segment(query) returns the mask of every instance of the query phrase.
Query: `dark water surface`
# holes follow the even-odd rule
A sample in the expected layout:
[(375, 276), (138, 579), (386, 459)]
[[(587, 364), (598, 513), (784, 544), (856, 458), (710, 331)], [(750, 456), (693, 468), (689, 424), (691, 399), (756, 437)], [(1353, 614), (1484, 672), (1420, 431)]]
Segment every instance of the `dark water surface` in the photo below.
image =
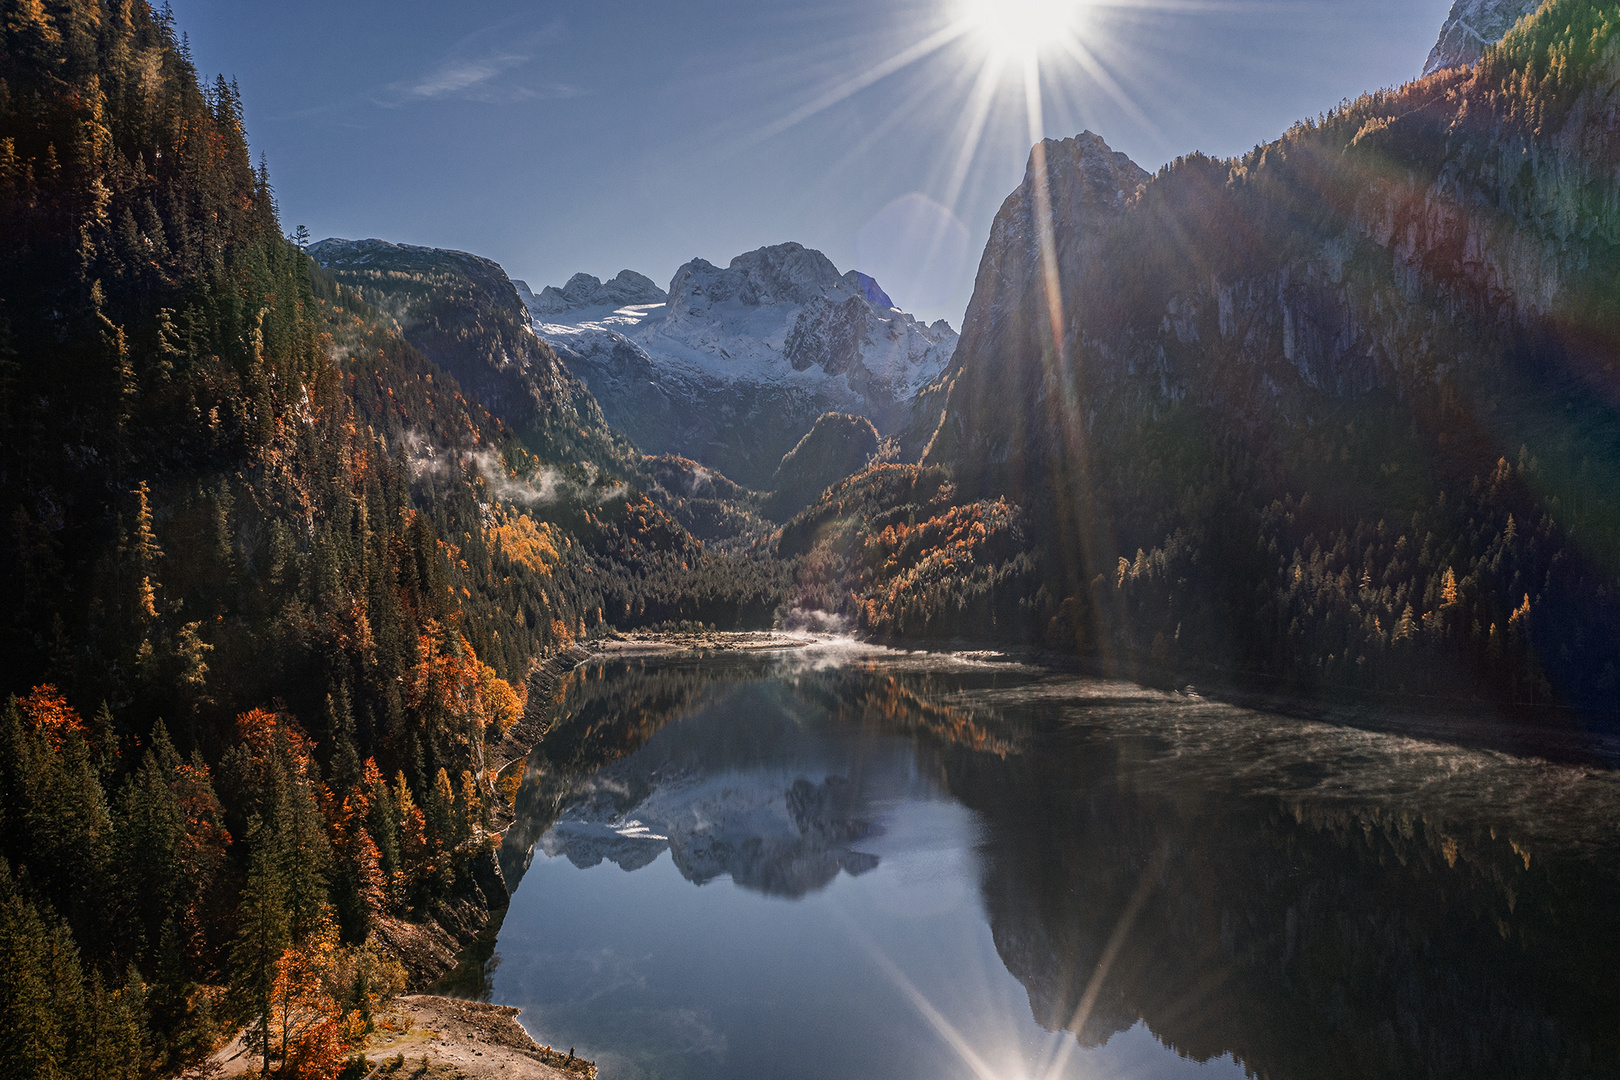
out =
[(562, 689), (558, 724), (532, 756), (501, 858), (514, 892), (486, 989), (542, 1041), (598, 1060), (603, 1078), (880, 1078), (896, 1080), (1091, 1078), (1579, 1077), (1620, 1075), (1620, 775), (1609, 771), (1259, 713), (1138, 687), (942, 657), (910, 656), (836, 643), (776, 653), (600, 661), (576, 671)]

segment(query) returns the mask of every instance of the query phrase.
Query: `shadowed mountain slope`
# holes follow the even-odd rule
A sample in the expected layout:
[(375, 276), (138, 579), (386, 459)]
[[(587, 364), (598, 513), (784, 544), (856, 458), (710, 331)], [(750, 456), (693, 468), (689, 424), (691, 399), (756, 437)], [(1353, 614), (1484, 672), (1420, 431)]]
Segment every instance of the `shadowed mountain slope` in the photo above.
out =
[[(942, 380), (949, 400), (925, 460), (950, 465), (964, 499), (1003, 495), (1021, 502), (1037, 522), (1052, 598), (1066, 601), (1045, 633), (1077, 648), (1174, 667), (1207, 665), (1318, 688), (1491, 694), (1517, 702), (1561, 701), (1612, 709), (1620, 628), (1620, 318), (1620, 7), (1586, 0), (1559, 0), (1514, 30), (1477, 65), (1362, 98), (1234, 161), (1188, 156), (1149, 177), (1090, 135), (1037, 148), (1023, 184), (997, 215), (957, 354)], [(1049, 197), (1053, 281), (1044, 270), (1042, 199)]]
[(510, 427), (536, 454), (553, 461), (585, 461), (621, 471), (634, 451), (622, 437), (609, 429), (597, 404), (581, 382), (570, 374), (550, 346), (533, 334), (528, 311), (502, 268), (490, 260), (461, 252), (370, 240), (326, 239), (310, 246), (309, 253), (337, 280), (350, 287), (394, 321), (403, 336), (458, 380), (471, 396)]

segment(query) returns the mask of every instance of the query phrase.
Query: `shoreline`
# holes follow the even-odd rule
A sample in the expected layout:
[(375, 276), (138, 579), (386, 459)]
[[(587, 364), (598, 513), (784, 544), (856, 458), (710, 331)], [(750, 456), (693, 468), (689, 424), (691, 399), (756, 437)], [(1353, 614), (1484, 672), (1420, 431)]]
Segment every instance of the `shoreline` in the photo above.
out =
[[(1217, 679), (1175, 688), (1191, 675), (1140, 664), (1132, 677), (1107, 670), (1097, 660), (1044, 652), (1007, 649), (983, 642), (880, 642), (824, 633), (775, 631), (632, 631), (583, 642), (548, 660), (531, 680), (530, 709), (502, 743), (501, 772), (523, 762), (553, 727), (553, 693), (568, 673), (594, 660), (664, 657), (720, 657), (808, 649), (820, 646), (852, 646), (875, 657), (930, 658), (1028, 671), (1035, 680), (1092, 680), (1125, 684), (1165, 696), (1166, 701), (1198, 699), (1290, 720), (1329, 724), (1389, 735), (1609, 769), (1620, 767), (1620, 735), (1512, 718), (1492, 704), (1462, 701), (1348, 700), (1264, 690), (1243, 681)], [(448, 964), (430, 978), (414, 983), (428, 991), (403, 997), (438, 1017), (468, 1010), (495, 1010), (506, 1017), (534, 1053), (543, 1053), (517, 1022), (518, 1009), (445, 996), (457, 992), (449, 978), (480, 950), (492, 951), (508, 906), (503, 902)], [(462, 1061), (467, 1055), (442, 1039), (436, 1044), (418, 1039), (424, 1055), (443, 1050), (447, 1064)], [(556, 1073), (549, 1064), (546, 1072), (527, 1073), (508, 1071), (486, 1075), (586, 1078), (583, 1072)], [(502, 836), (515, 818), (512, 808), (504, 807), (493, 835)], [(470, 1080), (485, 1073), (466, 1073)]]
[[(365, 1063), (364, 1080), (597, 1080), (596, 1063), (537, 1043), (517, 1021), (518, 1008), (424, 994), (407, 994), (392, 1000), (378, 1017), (377, 1029), (346, 1060)], [(263, 1065), (239, 1035), (209, 1059), (219, 1079), (257, 1076)]]
[(766, 652), (845, 642), (898, 657), (923, 655), (1032, 669), (1047, 677), (1069, 676), (1120, 682), (1181, 698), (1191, 689), (1199, 698), (1253, 711), (1391, 735), (1446, 742), (1474, 749), (1545, 758), (1559, 764), (1620, 769), (1620, 731), (1593, 727), (1573, 708), (1550, 705), (1516, 705), (1459, 697), (1429, 697), (1388, 692), (1342, 690), (1320, 695), (1262, 685), (1268, 677), (1210, 669), (1199, 671), (1165, 668), (1131, 657), (1128, 672), (1112, 670), (1095, 658), (971, 641), (871, 640), (849, 636), (773, 630), (765, 631), (629, 632), (589, 643), (587, 659), (607, 657), (664, 656), (710, 652)]

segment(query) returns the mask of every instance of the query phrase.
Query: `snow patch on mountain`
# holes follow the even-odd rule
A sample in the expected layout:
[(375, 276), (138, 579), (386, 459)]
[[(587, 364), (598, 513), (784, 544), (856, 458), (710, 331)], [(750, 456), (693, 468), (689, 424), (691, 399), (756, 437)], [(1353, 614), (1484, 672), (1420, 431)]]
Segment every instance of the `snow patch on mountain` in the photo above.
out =
[(577, 273), (561, 288), (547, 286), (536, 296), (525, 282), (513, 281), (531, 312), (548, 316), (558, 316), (583, 309), (612, 308), (636, 304), (655, 304), (664, 302), (668, 296), (651, 279), (634, 271), (626, 269), (605, 283), (591, 274)]
[[(533, 317), (537, 334), (554, 346), (599, 399), (611, 423), (628, 431), (648, 453), (680, 452), (756, 487), (824, 412), (839, 411), (868, 416), (885, 434), (901, 420), (904, 403), (942, 372), (955, 351), (958, 335), (943, 319), (928, 325), (897, 309), (876, 280), (854, 271), (842, 274), (823, 253), (790, 242), (745, 253), (723, 268), (697, 258), (678, 269), (666, 294), (608, 287), (627, 279), (627, 271), (606, 286), (583, 274), (536, 296), (523, 284), (518, 287)], [(646, 416), (649, 409), (670, 422)]]
[(874, 279), (853, 271), (841, 275), (823, 253), (790, 243), (740, 255), (724, 270), (698, 258), (678, 269), (666, 294), (613, 295), (594, 278), (577, 274), (563, 289), (544, 288), (529, 304), (540, 337), (571, 348), (598, 346), (621, 336), (645, 351), (655, 366), (685, 367), (693, 372), (735, 381), (796, 382), (810, 387), (841, 380), (856, 396), (880, 405), (908, 397), (942, 371), (958, 337), (945, 320), (928, 326), (896, 308)]

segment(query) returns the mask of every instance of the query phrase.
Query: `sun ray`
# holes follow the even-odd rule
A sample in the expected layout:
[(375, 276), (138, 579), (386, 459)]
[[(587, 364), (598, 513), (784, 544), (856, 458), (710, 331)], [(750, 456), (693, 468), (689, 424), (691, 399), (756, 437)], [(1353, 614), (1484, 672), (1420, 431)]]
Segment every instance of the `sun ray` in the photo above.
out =
[(805, 199), (813, 191), (821, 190), (836, 180), (843, 171), (864, 158), (866, 153), (886, 136), (909, 120), (938, 97), (937, 85), (932, 84), (919, 87), (895, 107), (857, 141), (846, 148), (844, 153), (829, 165), (820, 180), (811, 188), (806, 189)]
[(977, 155), (983, 135), (1003, 74), (1003, 61), (998, 57), (992, 57), (981, 67), (970, 95), (965, 127), (956, 159), (946, 183), (942, 200), (943, 205), (954, 210), (974, 159)]
[(1053, 342), (1053, 360), (1061, 372), (1064, 337), (1064, 325), (1059, 267), (1056, 254), (1055, 231), (1046, 165), (1039, 58), (1031, 53), (1024, 60), (1025, 94), (1031, 144), (1032, 177), (1034, 185), (1034, 224), (1039, 246), (1043, 279)]
[(1164, 856), (1161, 851), (1146, 867), (1140, 882), (1106, 943), (1074, 1015), (1067, 1029), (1077, 1037), (1061, 1040), (1057, 1054), (1041, 1074), (1044, 1078), (1059, 1077), (1078, 1043), (1078, 1035), (1092, 1013), (1104, 983), (1156, 881), (1163, 866)]
[(889, 76), (925, 58), (966, 34), (973, 26), (965, 20), (957, 20), (897, 54), (833, 88), (759, 132), (755, 141), (763, 141), (782, 133)]
[(1007, 1080), (996, 1070), (977, 1053), (968, 1041), (888, 957), (872, 943), (865, 942), (869, 953), (891, 981), (907, 998), (929, 1024), (981, 1080)]
[(1078, 40), (1071, 35), (1064, 35), (1059, 43), (1063, 51), (1080, 66), (1129, 117), (1158, 140), (1163, 142), (1164, 136), (1157, 126), (1123, 89), (1097, 58)]

